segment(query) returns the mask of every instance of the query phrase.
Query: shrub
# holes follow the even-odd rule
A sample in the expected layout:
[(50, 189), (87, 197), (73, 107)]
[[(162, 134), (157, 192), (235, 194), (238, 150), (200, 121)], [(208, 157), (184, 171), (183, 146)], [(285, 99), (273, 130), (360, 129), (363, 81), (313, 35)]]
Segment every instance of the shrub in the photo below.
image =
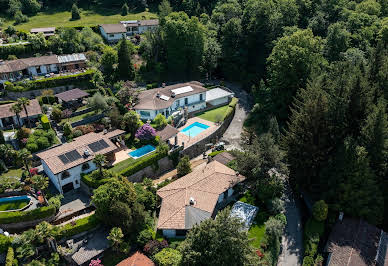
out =
[(55, 206), (46, 206), (44, 207), (39, 208), (29, 211), (20, 211), (10, 212), (0, 213), (0, 224), (6, 224), (23, 222), (46, 218), (55, 214), (56, 210)]
[(233, 97), (229, 104), (229, 107), (235, 108), (238, 102), (238, 98)]
[(98, 226), (99, 222), (94, 213), (92, 215), (76, 220), (75, 223), (69, 223), (65, 225), (60, 228), (60, 233), (58, 238), (66, 238), (92, 229)]
[(268, 204), (268, 208), (271, 213), (271, 214), (275, 215), (284, 211), (284, 201), (279, 198), (275, 198), (270, 200), (269, 199), (267, 206)]
[(70, 136), (72, 132), (73, 129), (72, 128), (71, 124), (68, 122), (66, 122), (63, 127), (63, 132), (65, 136)]
[(38, 145), (35, 143), (30, 143), (26, 145), (26, 147), (29, 151), (33, 153), (38, 151), (39, 149)]
[(81, 130), (74, 130), (72, 133), (74, 138), (76, 138), (82, 136), (83, 134)]
[(164, 266), (176, 266), (180, 265), (182, 258), (182, 256), (179, 251), (171, 248), (164, 248), (163, 250), (159, 252), (154, 256), (156, 261), (157, 265)]
[(221, 150), (219, 151), (215, 151), (210, 153), (208, 156), (213, 157), (214, 157), (219, 154), (225, 152), (225, 150)]
[(153, 231), (151, 228), (145, 228), (147, 229), (143, 229), (139, 234), (137, 238), (137, 241), (138, 245), (143, 247), (146, 243), (153, 239), (154, 232)]
[(306, 256), (305, 258), (304, 256), (303, 262), (303, 266), (314, 266), (314, 259), (312, 257), (308, 256)]
[(89, 124), (90, 125), (84, 125), (78, 126), (74, 129), (76, 130), (80, 130), (82, 133), (84, 135), (95, 131), (95, 129), (93, 125)]
[(167, 124), (167, 120), (165, 116), (163, 114), (159, 113), (160, 114), (157, 114), (153, 121), (153, 124), (154, 122), (156, 128), (159, 129), (160, 129), (164, 128)]
[(62, 117), (62, 113), (61, 109), (57, 107), (53, 107), (51, 115), (51, 117), (55, 122), (59, 123), (61, 121)]
[(8, 251), (6, 257), (6, 262), (5, 266), (12, 266), (14, 261), (14, 251), (12, 247), (8, 247)]
[(144, 253), (145, 253), (150, 256), (154, 256), (157, 253), (163, 249), (168, 247), (168, 242), (165, 240), (160, 241), (156, 240), (151, 240), (145, 245), (143, 249)]
[(312, 213), (315, 220), (319, 221), (323, 221), (326, 220), (328, 213), (328, 205), (324, 202), (326, 201), (321, 200), (316, 202), (315, 202), (312, 209)]
[(324, 223), (322, 222), (316, 221), (315, 219), (311, 218), (306, 222), (304, 230), (304, 243), (305, 255), (310, 256), (313, 258), (316, 255), (318, 246), (320, 239), (324, 232)]
[(0, 253), (3, 253), (7, 251), (11, 244), (12, 240), (11, 238), (2, 234), (0, 234)]
[(155, 130), (150, 124), (146, 123), (144, 124), (136, 131), (135, 137), (142, 141), (146, 140), (150, 140), (154, 139), (156, 135), (156, 131)]
[(41, 136), (43, 137), (39, 137), (37, 140), (37, 143), (40, 150), (47, 148), (50, 146), (49, 140), (45, 137)]
[(18, 129), (17, 134), (17, 139), (21, 140), (25, 138), (28, 138), (31, 133), (31, 130), (25, 127), (20, 127), (22, 128)]
[(102, 178), (101, 178), (98, 170), (94, 171), (90, 174), (86, 174), (82, 173), (81, 176), (81, 180), (87, 185), (92, 188), (97, 188), (102, 185), (108, 182), (114, 178), (115, 178), (116, 174), (113, 173), (113, 172), (103, 169), (103, 173), (104, 177)]
[(188, 156), (185, 156), (180, 159), (178, 164), (177, 167), (177, 173), (179, 177), (185, 176), (186, 175), (192, 171), (191, 168), (190, 160)]
[(21, 11), (17, 11), (14, 16), (15, 22), (15, 24), (19, 24), (27, 22), (29, 20), (27, 16), (22, 13)]
[(47, 115), (42, 115), (41, 120), (42, 125), (43, 129), (48, 130), (49, 130), (51, 126), (50, 125), (49, 119), (48, 119)]
[(75, 3), (72, 5), (71, 12), (71, 20), (79, 20), (81, 18), (79, 9), (78, 8), (76, 4)]

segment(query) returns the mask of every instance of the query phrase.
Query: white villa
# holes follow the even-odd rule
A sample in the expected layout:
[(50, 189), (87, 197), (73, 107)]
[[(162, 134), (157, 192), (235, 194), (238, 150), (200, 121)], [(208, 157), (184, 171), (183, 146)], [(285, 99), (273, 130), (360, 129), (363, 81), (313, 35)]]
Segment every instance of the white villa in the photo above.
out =
[(161, 113), (167, 117), (177, 110), (181, 108), (187, 107), (189, 112), (197, 111), (206, 108), (206, 93), (207, 89), (199, 82), (192, 81), (192, 82), (178, 84), (142, 91), (139, 96), (139, 102), (134, 107), (135, 111), (140, 114), (141, 119), (145, 120), (150, 119), (150, 120), (154, 119), (157, 114)]
[(120, 23), (114, 24), (103, 24), (99, 26), (102, 35), (104, 39), (105, 39), (110, 43), (115, 43), (124, 37), (128, 35), (128, 36), (136, 34), (142, 34), (150, 30), (154, 30), (158, 27), (159, 23), (158, 19), (152, 19), (148, 20), (140, 20), (120, 21)]
[(62, 194), (80, 187), (81, 173), (89, 173), (97, 168), (93, 161), (96, 154), (104, 154), (109, 162), (115, 160), (115, 152), (120, 148), (115, 144), (121, 135), (125, 134), (125, 131), (119, 130), (118, 129), (110, 132), (91, 133), (81, 136), (68, 143), (63, 144), (39, 153), (35, 155), (41, 159), (44, 171), (50, 179), (59, 192)]

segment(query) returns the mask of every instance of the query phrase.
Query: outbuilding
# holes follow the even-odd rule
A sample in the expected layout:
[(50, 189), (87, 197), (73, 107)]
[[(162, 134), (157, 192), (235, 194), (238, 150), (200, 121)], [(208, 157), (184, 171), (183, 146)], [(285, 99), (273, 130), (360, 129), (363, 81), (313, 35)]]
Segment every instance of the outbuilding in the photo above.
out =
[(225, 88), (218, 88), (211, 89), (206, 92), (206, 103), (211, 105), (214, 106), (218, 106), (227, 104), (231, 100), (234, 95), (235, 94), (231, 91)]

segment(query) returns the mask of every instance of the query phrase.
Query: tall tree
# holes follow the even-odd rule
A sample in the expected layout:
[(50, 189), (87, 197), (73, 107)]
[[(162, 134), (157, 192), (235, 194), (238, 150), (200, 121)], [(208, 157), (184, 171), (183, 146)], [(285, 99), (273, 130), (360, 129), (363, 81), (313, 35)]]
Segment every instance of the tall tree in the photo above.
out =
[(216, 38), (211, 37), (207, 37), (205, 41), (203, 59), (203, 65), (210, 80), (212, 79), (212, 74), (213, 72), (217, 67), (219, 59), (221, 56), (221, 48)]
[(134, 68), (134, 67), (131, 61), (131, 52), (128, 46), (128, 41), (124, 38), (123, 37), (119, 44), (118, 51), (118, 75), (121, 80), (133, 80), (135, 75)]
[(31, 154), (27, 149), (23, 149), (18, 152), (18, 158), (19, 158), (23, 161), (24, 165), (25, 166), (27, 171), (28, 171), (30, 178), (32, 178), (32, 175), (29, 168), (29, 161), (31, 158)]
[(100, 177), (103, 178), (103, 170), (102, 172), (103, 166), (104, 166), (106, 162), (106, 158), (105, 155), (101, 154), (97, 154), (93, 160), (93, 162), (98, 168), (100, 172)]
[(29, 128), (31, 128), (31, 123), (28, 112), (27, 107), (28, 106), (30, 105), (30, 100), (24, 97), (22, 97), (18, 99), (18, 104), (20, 104), (23, 108), (26, 114), (26, 115), (28, 122)]
[(128, 15), (129, 11), (129, 9), (127, 3), (124, 3), (121, 9), (121, 15), (124, 16)]
[(161, 19), (161, 24), (165, 23), (164, 22), (164, 18), (170, 14), (173, 10), (171, 6), (169, 1), (167, 0), (162, 0), (159, 5), (158, 7), (159, 15), (160, 21)]
[(22, 110), (22, 106), (18, 103), (13, 104), (10, 108), (10, 111), (14, 113), (15, 113), (15, 114), (17, 118), (17, 125), (21, 126), (20, 118), (20, 114)]
[(81, 17), (80, 12), (77, 5), (76, 4), (75, 2), (72, 6), (71, 11), (71, 19), (74, 20), (79, 20)]
[(117, 227), (113, 227), (110, 232), (108, 237), (107, 238), (111, 243), (113, 247), (114, 250), (117, 251), (119, 250), (119, 245), (122, 243), (124, 235), (121, 229), (122, 228)]

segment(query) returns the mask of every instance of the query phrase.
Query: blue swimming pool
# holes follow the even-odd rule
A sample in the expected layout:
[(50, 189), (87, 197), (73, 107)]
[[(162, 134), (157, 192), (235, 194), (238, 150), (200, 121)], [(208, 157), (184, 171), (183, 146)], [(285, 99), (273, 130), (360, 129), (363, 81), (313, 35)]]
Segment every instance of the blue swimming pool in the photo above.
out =
[(188, 136), (193, 137), (197, 136), (200, 133), (208, 128), (209, 128), (209, 126), (201, 123), (199, 122), (194, 122), (194, 123), (188, 126), (181, 130), (181, 132)]
[(135, 159), (139, 158), (154, 151), (155, 149), (155, 147), (151, 145), (146, 145), (138, 149), (128, 153), (129, 155), (130, 156)]
[(22, 196), (17, 196), (2, 198), (0, 198), (0, 204), (3, 203), (15, 202), (20, 201), (24, 201), (29, 202), (30, 200), (30, 198), (28, 196), (24, 195)]

